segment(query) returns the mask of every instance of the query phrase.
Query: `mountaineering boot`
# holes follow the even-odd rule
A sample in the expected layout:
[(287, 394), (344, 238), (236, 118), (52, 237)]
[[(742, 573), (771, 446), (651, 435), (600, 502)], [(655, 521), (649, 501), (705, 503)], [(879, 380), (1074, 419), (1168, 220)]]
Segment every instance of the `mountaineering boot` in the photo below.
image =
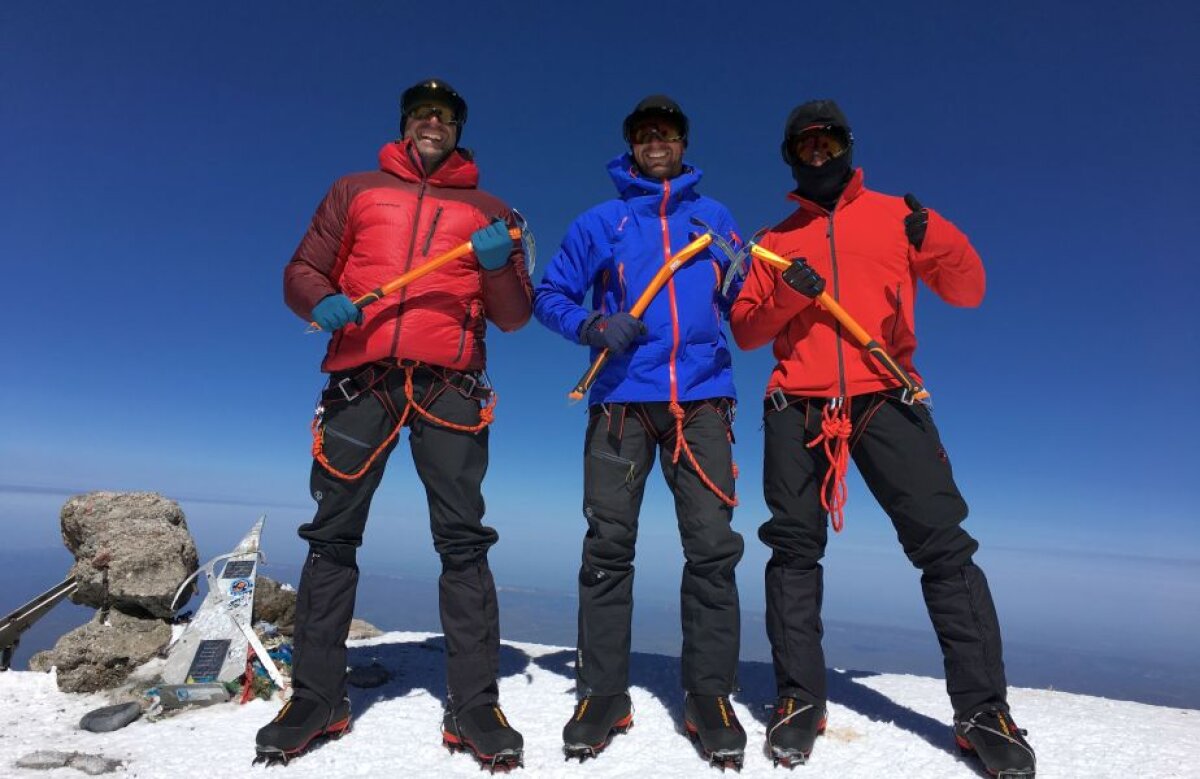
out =
[(344, 697), (332, 711), (321, 700), (305, 697), (293, 697), (280, 711), (273, 721), (259, 730), (256, 739), (257, 756), (254, 762), (280, 762), (285, 764), (294, 757), (305, 752), (313, 741), (322, 737), (339, 738), (350, 729), (350, 700)]
[(689, 695), (685, 699), (685, 727), (688, 734), (697, 742), (704, 757), (713, 765), (725, 769), (730, 767), (740, 770), (743, 764), (746, 741), (746, 734), (737, 718), (728, 696)]
[(493, 773), (498, 770), (504, 771), (523, 766), (523, 739), (521, 734), (510, 726), (498, 704), (485, 704), (455, 715), (447, 710), (443, 720), (443, 745), (452, 752), (468, 750), (482, 766)]
[(577, 758), (582, 762), (588, 757), (594, 757), (606, 747), (614, 734), (626, 732), (633, 724), (632, 705), (628, 692), (616, 695), (602, 696), (587, 696), (578, 702), (573, 715), (563, 730), (564, 753), (567, 759)]
[(781, 764), (789, 768), (805, 764), (812, 751), (816, 738), (825, 731), (828, 713), (824, 704), (805, 703), (791, 697), (783, 697), (778, 700), (774, 707), (767, 727), (766, 752), (776, 766)]
[(956, 742), (963, 754), (975, 754), (980, 760), (988, 773), (1000, 779), (1028, 779), (1035, 776), (1036, 761), (1034, 751), (1025, 739), (1026, 731), (1017, 727), (1013, 721), (1006, 707), (994, 704), (965, 719), (956, 719), (954, 727)]

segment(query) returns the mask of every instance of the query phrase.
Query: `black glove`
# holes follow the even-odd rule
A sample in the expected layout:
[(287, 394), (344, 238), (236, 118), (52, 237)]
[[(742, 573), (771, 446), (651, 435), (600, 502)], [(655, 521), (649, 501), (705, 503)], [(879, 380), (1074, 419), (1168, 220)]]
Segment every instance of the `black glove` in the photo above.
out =
[(904, 201), (912, 212), (904, 218), (906, 234), (911, 245), (919, 251), (925, 238), (928, 222), (928, 212), (912, 194), (905, 194)]
[(792, 289), (809, 298), (816, 298), (823, 292), (826, 286), (825, 280), (809, 265), (805, 259), (801, 258), (793, 261), (790, 267), (782, 273), (782, 278)]
[(586, 326), (582, 340), (593, 347), (607, 349), (614, 354), (620, 354), (627, 350), (634, 340), (647, 332), (644, 323), (625, 312), (620, 312), (608, 317), (598, 317)]

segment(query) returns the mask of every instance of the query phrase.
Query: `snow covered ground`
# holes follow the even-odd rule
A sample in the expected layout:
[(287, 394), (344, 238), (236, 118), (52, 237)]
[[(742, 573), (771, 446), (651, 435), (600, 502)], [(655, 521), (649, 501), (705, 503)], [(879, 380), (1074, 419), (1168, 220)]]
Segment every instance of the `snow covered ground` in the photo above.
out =
[[(141, 720), (115, 733), (95, 734), (76, 729), (83, 713), (111, 702), (101, 695), (78, 696), (59, 693), (50, 675), (21, 672), (0, 673), (0, 776), (83, 777), (74, 767), (44, 771), (16, 768), (16, 760), (40, 749), (87, 753), (123, 761), (117, 776), (154, 777), (207, 776), (368, 777), (401, 775), (480, 777), (480, 770), (469, 756), (443, 750), (439, 734), (443, 689), (443, 650), (440, 635), (396, 632), (353, 644), (351, 665), (381, 664), (395, 675), (381, 688), (352, 690), (354, 726), (348, 737), (321, 745), (286, 767), (251, 767), (255, 731), (272, 718), (279, 705), (262, 701), (190, 711), (156, 722)], [(749, 662), (740, 665), (742, 691), (734, 700), (750, 739), (743, 776), (809, 779), (820, 777), (984, 777), (976, 762), (958, 757), (949, 726), (951, 713), (941, 680), (914, 676), (831, 671), (829, 731), (818, 741), (810, 764), (793, 770), (774, 768), (762, 752), (766, 718), (773, 691), (770, 664)], [(682, 703), (677, 658), (635, 653), (632, 669), (635, 727), (595, 759), (581, 764), (562, 760), (559, 733), (574, 704), (571, 649), (506, 641), (501, 657), (501, 699), (508, 718), (526, 736), (525, 769), (513, 776), (564, 777), (715, 777), (680, 730)], [(1010, 697), (1016, 722), (1029, 730), (1043, 779), (1085, 777), (1191, 777), (1200, 772), (1200, 711), (1159, 707), (1045, 690), (1013, 689)]]

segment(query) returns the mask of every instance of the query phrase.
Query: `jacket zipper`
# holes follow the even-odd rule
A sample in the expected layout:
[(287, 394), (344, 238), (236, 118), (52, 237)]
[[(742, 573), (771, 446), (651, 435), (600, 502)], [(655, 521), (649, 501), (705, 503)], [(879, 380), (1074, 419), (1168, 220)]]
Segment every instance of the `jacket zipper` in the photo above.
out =
[[(677, 374), (676, 364), (679, 342), (679, 327), (674, 280), (672, 276), (668, 281), (668, 286), (672, 325), (672, 346), (669, 365), (670, 397), (672, 402), (678, 402)], [(664, 184), (662, 200), (660, 206), (660, 220), (663, 238), (664, 264), (668, 264), (671, 256), (670, 237), (666, 211), (670, 193), (670, 183), (668, 179)]]
[[(427, 179), (423, 174), (417, 196), (417, 202), (414, 212), (412, 232), (404, 269), (405, 274), (409, 271), (413, 261), (423, 200), (427, 184)], [(401, 291), (401, 297), (399, 303), (391, 351), (393, 357), (398, 356), (398, 344), (401, 332), (401, 327), (403, 315), (403, 307), (410, 287), (406, 286)]]
[[(828, 217), (827, 235), (829, 242), (833, 281), (833, 298), (840, 303), (840, 295), (839, 278), (834, 233), (834, 211), (830, 210)], [(846, 387), (841, 324), (835, 320), (835, 329), (837, 352), (839, 397), (846, 398)]]

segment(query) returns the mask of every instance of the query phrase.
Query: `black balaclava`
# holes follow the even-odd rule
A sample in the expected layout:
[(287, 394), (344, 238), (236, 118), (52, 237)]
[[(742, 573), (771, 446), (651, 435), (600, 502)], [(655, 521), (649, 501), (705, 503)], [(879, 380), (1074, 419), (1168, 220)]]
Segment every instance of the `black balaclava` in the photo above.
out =
[[(799, 196), (817, 203), (828, 210), (832, 210), (853, 173), (853, 136), (845, 116), (833, 100), (814, 100), (799, 105), (790, 112), (785, 125), (784, 139), (781, 148), (784, 160), (792, 169), (793, 177), (797, 184), (795, 191)], [(843, 130), (846, 134), (848, 147), (845, 153), (819, 167), (814, 167), (801, 164), (791, 152), (793, 140), (805, 130), (815, 126), (829, 126)]]

